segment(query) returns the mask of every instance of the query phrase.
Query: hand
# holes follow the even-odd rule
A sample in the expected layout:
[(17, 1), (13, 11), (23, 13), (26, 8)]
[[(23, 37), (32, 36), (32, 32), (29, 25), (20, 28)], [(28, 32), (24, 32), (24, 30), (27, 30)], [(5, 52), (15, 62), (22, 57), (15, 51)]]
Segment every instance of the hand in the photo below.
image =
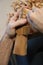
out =
[(27, 22), (26, 19), (20, 18), (19, 20), (19, 16), (21, 9), (19, 9), (16, 13), (15, 11), (13, 18), (12, 16), (9, 22), (8, 27), (12, 28), (16, 28), (15, 27), (23, 25)]
[(34, 7), (33, 10), (34, 11), (30, 10), (27, 16), (28, 21), (30, 24), (41, 32), (43, 32), (43, 7), (39, 9), (40, 8)]

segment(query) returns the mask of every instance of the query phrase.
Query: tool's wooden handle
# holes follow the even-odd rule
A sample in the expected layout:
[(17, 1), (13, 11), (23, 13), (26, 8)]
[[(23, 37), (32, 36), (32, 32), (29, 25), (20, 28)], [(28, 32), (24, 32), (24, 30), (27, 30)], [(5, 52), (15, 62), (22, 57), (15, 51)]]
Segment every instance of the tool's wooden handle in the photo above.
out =
[(22, 35), (17, 35), (15, 40), (14, 51), (13, 49), (13, 54), (20, 55), (22, 56), (27, 55), (27, 37), (26, 37)]

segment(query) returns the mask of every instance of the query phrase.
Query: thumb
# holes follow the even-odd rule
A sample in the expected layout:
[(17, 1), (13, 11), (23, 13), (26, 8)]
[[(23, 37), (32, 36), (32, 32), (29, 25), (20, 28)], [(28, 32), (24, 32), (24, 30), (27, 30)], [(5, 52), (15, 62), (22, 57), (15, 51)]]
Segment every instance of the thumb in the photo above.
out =
[(35, 23), (33, 23), (37, 21), (35, 13), (34, 13), (31, 9), (27, 15), (27, 19), (30, 24), (31, 24), (34, 29), (37, 29), (37, 27)]
[(34, 12), (31, 10), (30, 9), (27, 15), (27, 19), (29, 23), (30, 21), (33, 17), (34, 16)]

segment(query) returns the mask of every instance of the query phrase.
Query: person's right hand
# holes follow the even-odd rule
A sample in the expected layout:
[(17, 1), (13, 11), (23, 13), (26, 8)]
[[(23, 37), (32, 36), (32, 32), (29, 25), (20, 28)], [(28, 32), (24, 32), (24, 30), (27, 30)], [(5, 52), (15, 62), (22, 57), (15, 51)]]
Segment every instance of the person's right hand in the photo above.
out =
[(43, 32), (43, 7), (39, 9), (40, 8), (34, 7), (33, 10), (30, 10), (27, 16), (28, 22), (34, 27), (41, 32)]

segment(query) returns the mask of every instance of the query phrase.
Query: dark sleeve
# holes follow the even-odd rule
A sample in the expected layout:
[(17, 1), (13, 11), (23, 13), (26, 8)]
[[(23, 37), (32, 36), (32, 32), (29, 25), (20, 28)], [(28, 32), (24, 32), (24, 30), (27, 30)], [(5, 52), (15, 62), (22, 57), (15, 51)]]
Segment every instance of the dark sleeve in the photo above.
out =
[(35, 38), (33, 38), (29, 40), (28, 41), (28, 46), (27, 44), (28, 48), (27, 51), (28, 49), (28, 54), (33, 54), (33, 55), (40, 51), (43, 51), (43, 35), (41, 36), (39, 36)]

